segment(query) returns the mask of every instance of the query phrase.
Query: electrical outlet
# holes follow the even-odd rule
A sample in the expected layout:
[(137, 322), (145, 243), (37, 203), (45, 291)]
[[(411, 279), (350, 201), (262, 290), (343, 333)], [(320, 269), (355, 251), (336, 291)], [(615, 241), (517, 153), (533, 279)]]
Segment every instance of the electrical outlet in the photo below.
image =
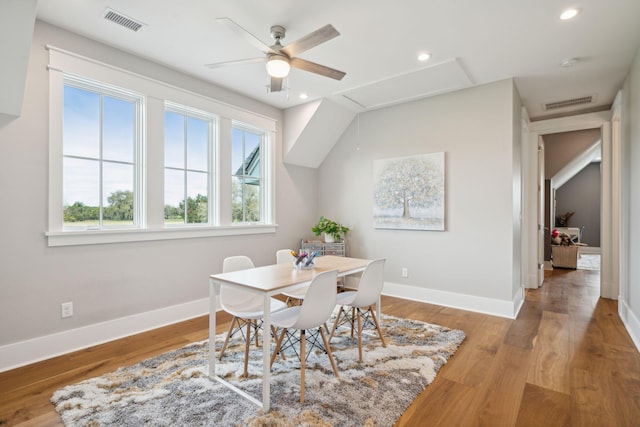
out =
[(408, 276), (408, 268), (404, 267), (402, 269), (402, 276), (403, 278), (407, 278)]
[(73, 302), (67, 302), (61, 304), (61, 317), (63, 318), (72, 317), (73, 315)]

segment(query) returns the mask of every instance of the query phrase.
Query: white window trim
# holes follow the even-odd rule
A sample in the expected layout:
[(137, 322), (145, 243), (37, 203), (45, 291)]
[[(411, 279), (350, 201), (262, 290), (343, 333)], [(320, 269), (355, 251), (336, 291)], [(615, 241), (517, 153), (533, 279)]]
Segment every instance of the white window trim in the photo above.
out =
[(272, 224), (275, 218), (274, 203), (275, 198), (274, 185), (274, 176), (275, 162), (274, 157), (275, 133), (256, 128), (245, 123), (234, 121), (231, 127), (252, 132), (258, 132), (263, 134), (260, 146), (261, 163), (260, 174), (261, 187), (260, 212), (261, 221), (257, 223), (245, 222), (234, 223), (234, 226), (259, 225)]
[[(275, 233), (278, 226), (275, 222), (275, 182), (275, 142), (276, 120), (272, 118), (226, 104), (193, 92), (51, 46), (47, 46), (49, 53), (49, 85), (50, 89), (49, 104), (49, 226), (45, 234), (48, 239), (48, 246), (64, 246), (209, 237), (255, 234)], [(150, 212), (158, 203), (145, 197), (140, 206), (141, 210), (140, 226), (145, 228), (101, 230), (63, 231), (62, 162), (62, 127), (64, 74), (69, 74), (124, 88), (143, 94), (147, 100), (166, 100), (207, 112), (222, 119), (237, 121), (265, 131), (269, 139), (264, 153), (269, 175), (265, 181), (265, 219), (263, 224), (237, 224), (225, 223), (227, 216), (220, 211), (224, 208), (219, 190), (226, 180), (220, 157), (220, 141), (212, 155), (215, 160), (212, 171), (217, 178), (212, 184), (216, 208), (214, 225), (191, 227), (159, 227), (158, 214)], [(152, 192), (148, 188), (152, 179), (147, 175), (151, 169), (158, 170), (158, 166), (142, 163), (141, 170), (145, 179), (147, 197), (151, 192), (157, 197), (163, 193), (154, 188)], [(157, 129), (148, 129), (153, 118), (147, 116), (150, 109), (143, 105), (143, 134), (148, 137), (150, 133), (157, 136)], [(153, 149), (143, 141), (146, 151), (144, 157), (163, 158), (156, 152), (152, 155), (147, 151)], [(218, 132), (228, 127), (218, 122)]]
[[(90, 91), (97, 91), (102, 95), (114, 97), (127, 100), (135, 103), (135, 142), (133, 163), (134, 169), (134, 195), (135, 199), (134, 212), (134, 222), (132, 225), (122, 226), (122, 228), (131, 229), (138, 229), (145, 228), (145, 220), (146, 216), (143, 191), (145, 184), (145, 176), (143, 171), (146, 160), (144, 155), (146, 138), (144, 136), (145, 128), (145, 97), (141, 94), (130, 91), (108, 86), (98, 82), (93, 82), (86, 79), (71, 75), (69, 76), (64, 76), (63, 84), (80, 89)], [(88, 230), (81, 227), (68, 226), (63, 230), (68, 231), (84, 231)], [(98, 230), (106, 230), (112, 227), (103, 227)], [(99, 159), (101, 163), (105, 159)], [(102, 122), (103, 117), (99, 118)]]
[[(217, 167), (219, 154), (218, 143), (219, 145), (218, 137), (220, 126), (218, 117), (206, 112), (188, 107), (169, 101), (165, 101), (163, 110), (203, 120), (209, 122), (209, 139), (207, 164), (208, 170), (208, 180), (207, 184), (208, 192), (207, 196), (208, 212), (208, 226), (220, 226), (218, 213), (219, 209), (219, 196), (217, 192), (218, 181), (217, 177), (219, 172)], [(202, 224), (193, 224), (189, 223), (179, 224), (171, 224), (163, 223), (166, 228), (191, 227), (198, 227)], [(166, 166), (163, 158), (163, 170)]]

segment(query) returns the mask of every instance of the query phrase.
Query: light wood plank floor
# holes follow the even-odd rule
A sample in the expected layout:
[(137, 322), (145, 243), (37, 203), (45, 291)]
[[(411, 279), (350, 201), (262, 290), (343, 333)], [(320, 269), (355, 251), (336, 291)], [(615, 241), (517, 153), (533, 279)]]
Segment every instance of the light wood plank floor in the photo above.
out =
[[(598, 298), (598, 271), (556, 269), (547, 276), (541, 289), (527, 291), (525, 303), (517, 319), (512, 320), (388, 297), (383, 298), (383, 312), (465, 330), (467, 338), (451, 360), (442, 368), (434, 382), (422, 393), (397, 422), (396, 427), (409, 426), (640, 426), (640, 356), (618, 317), (617, 302)], [(0, 374), (0, 425), (41, 426), (58, 426), (62, 423), (48, 399), (57, 388), (132, 364), (152, 356), (208, 337), (208, 318), (202, 317), (59, 357)], [(219, 333), (227, 330), (229, 319), (225, 314), (218, 314)]]

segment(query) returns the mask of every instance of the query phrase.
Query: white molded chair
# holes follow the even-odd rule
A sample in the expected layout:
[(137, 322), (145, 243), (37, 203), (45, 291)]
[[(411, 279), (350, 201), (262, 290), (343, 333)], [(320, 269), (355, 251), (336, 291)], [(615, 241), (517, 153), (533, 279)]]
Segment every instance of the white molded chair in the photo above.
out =
[[(299, 285), (282, 293), (287, 297), (286, 301), (287, 305), (299, 305), (302, 298), (303, 300), (309, 285)], [(291, 253), (291, 249), (281, 249), (276, 252), (276, 260), (277, 264), (290, 263), (292, 266), (295, 259)]]
[(378, 320), (375, 315), (374, 304), (377, 303), (382, 290), (384, 279), (384, 267), (385, 259), (378, 259), (369, 263), (362, 274), (357, 291), (344, 292), (337, 295), (337, 304), (341, 306), (331, 332), (330, 341), (333, 336), (337, 327), (341, 324), (339, 319), (344, 316), (342, 323), (349, 322), (351, 326), (351, 333), (353, 337), (354, 325), (354, 321), (357, 321), (358, 328), (357, 332), (358, 336), (359, 360), (361, 363), (363, 359), (362, 352), (362, 334), (363, 324), (371, 317), (381, 340), (382, 346), (386, 348), (386, 346)]
[[(245, 345), (244, 378), (248, 376), (248, 356), (251, 337), (251, 330), (253, 327), (256, 343), (258, 346), (258, 332), (259, 326), (258, 321), (262, 319), (264, 314), (263, 305), (264, 300), (261, 295), (233, 287), (222, 285), (220, 291), (220, 302), (222, 309), (234, 316), (231, 322), (230, 327), (221, 350), (219, 358), (221, 360), (231, 337), (238, 332), (243, 333), (243, 327), (246, 326)], [(250, 258), (245, 256), (234, 256), (223, 259), (223, 273), (247, 269), (254, 268), (254, 265)], [(272, 313), (286, 308), (286, 304), (272, 297), (271, 302)]]
[[(271, 360), (272, 365), (278, 353), (284, 350), (283, 341), (286, 335), (289, 344), (293, 347), (295, 336), (288, 331), (293, 328), (301, 331), (299, 340), (300, 348), (301, 377), (300, 402), (304, 403), (304, 390), (306, 357), (314, 347), (318, 347), (327, 354), (331, 363), (335, 376), (339, 378), (337, 368), (326, 336), (323, 330), (322, 326), (330, 317), (336, 305), (336, 292), (335, 285), (337, 277), (337, 270), (332, 270), (317, 274), (309, 285), (305, 298), (301, 305), (288, 308), (275, 313), (271, 317), (272, 324), (283, 330), (277, 340)], [(317, 337), (318, 333), (321, 337), (323, 346), (321, 346)], [(306, 345), (308, 339), (310, 347), (307, 353)]]

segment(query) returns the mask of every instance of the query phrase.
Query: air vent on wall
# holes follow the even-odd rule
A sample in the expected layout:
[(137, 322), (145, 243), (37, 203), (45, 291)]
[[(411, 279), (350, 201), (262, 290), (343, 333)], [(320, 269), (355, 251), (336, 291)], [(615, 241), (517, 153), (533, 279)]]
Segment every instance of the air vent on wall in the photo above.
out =
[(567, 100), (549, 103), (543, 105), (543, 110), (550, 110), (576, 106), (578, 105), (589, 104), (595, 102), (595, 96), (586, 96), (584, 97), (576, 98)]
[(112, 9), (107, 8), (104, 13), (104, 17), (105, 19), (136, 32), (142, 27), (147, 24), (135, 20), (120, 13)]

